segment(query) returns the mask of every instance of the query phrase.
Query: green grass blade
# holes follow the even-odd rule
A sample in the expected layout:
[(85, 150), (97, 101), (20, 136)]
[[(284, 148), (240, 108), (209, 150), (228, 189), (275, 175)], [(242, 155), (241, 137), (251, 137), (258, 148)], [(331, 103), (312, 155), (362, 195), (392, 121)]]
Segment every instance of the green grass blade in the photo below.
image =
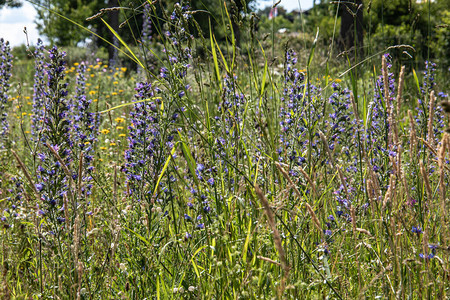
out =
[(153, 100), (162, 99), (161, 97), (153, 97), (151, 98), (145, 99), (137, 101), (130, 102), (119, 105), (108, 109), (103, 111), (100, 111), (99, 114), (101, 114), (109, 112), (113, 110), (121, 108), (127, 106), (142, 102), (145, 102)]
[[(108, 28), (121, 43), (129, 52), (133, 57), (135, 62), (139, 64), (143, 69), (146, 69), (144, 65), (140, 61), (134, 53), (130, 48), (127, 43), (125, 43), (118, 33), (102, 18), (100, 18)], [(118, 49), (117, 46), (116, 49)]]
[(259, 42), (263, 54), (264, 60), (264, 68), (262, 80), (260, 92), (261, 99), (260, 100), (259, 107), (261, 107), (261, 101), (265, 88), (265, 84), (268, 71), (268, 64), (264, 49), (263, 50), (263, 46)]
[(419, 94), (421, 93), (420, 86), (419, 82), (418, 77), (415, 70), (413, 68), (412, 72), (413, 70), (413, 74), (414, 80), (416, 84), (416, 86), (418, 90)]
[(317, 30), (315, 38), (313, 42), (313, 43), (309, 56), (307, 66), (309, 67), (312, 61), (314, 55), (315, 49), (316, 48), (319, 34), (319, 28), (317, 28)]
[(230, 70), (228, 66), (228, 64), (218, 44), (214, 35), (213, 34), (213, 39), (219, 53), (221, 57), (225, 68), (228, 74), (230, 74)]
[(230, 19), (229, 13), (226, 6), (226, 2), (224, 2), (225, 10), (229, 24), (231, 32), (232, 38), (232, 51), (233, 53), (231, 65), (231, 71), (233, 71), (234, 67), (235, 60), (236, 56), (236, 44), (234, 30), (232, 24), (231, 17)]
[(251, 234), (251, 228), (252, 220), (253, 219), (249, 218), (248, 228), (247, 232), (247, 236), (244, 244), (242, 257), (243, 257), (244, 264), (247, 258), (247, 250)]
[(175, 152), (176, 148), (176, 144), (175, 144), (172, 149), (171, 152), (164, 165), (160, 175), (159, 176), (156, 184), (154, 189), (153, 196), (156, 196), (157, 189), (161, 180), (167, 169), (171, 159)]
[(210, 36), (211, 50), (213, 58), (214, 65), (217, 78), (218, 81), (221, 88), (222, 90), (222, 86), (220, 72), (219, 68), (217, 55), (214, 42), (213, 39), (213, 35), (211, 26), (211, 22), (209, 23), (210, 31)]

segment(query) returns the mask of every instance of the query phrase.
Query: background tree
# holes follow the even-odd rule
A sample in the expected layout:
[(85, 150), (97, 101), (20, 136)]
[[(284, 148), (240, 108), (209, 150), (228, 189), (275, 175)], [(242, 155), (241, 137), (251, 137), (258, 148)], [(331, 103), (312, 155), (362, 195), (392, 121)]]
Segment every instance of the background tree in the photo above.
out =
[(6, 6), (7, 7), (18, 7), (22, 6), (22, 3), (18, 0), (0, 0), (0, 9)]
[(340, 1), (340, 8), (341, 24), (339, 40), (340, 50), (343, 51), (351, 51), (352, 54), (358, 53), (363, 54), (363, 4), (362, 0), (346, 0), (344, 1)]

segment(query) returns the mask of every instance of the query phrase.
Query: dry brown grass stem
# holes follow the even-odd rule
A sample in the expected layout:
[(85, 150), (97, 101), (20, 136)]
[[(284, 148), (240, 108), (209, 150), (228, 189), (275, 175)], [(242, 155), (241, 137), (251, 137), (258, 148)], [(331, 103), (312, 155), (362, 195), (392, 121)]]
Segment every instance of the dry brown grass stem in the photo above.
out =
[(433, 146), (434, 142), (433, 126), (434, 112), (435, 105), (436, 99), (434, 90), (433, 92), (432, 90), (430, 94), (429, 109), (428, 129), (428, 131), (427, 142), (431, 145)]
[(83, 163), (84, 157), (82, 152), (80, 155), (79, 161), (78, 178), (78, 185), (77, 189), (78, 197), (81, 198), (82, 183), (83, 167)]
[(372, 237), (372, 235), (368, 230), (361, 228), (356, 228), (356, 231), (359, 232), (363, 233), (371, 237)]
[(436, 150), (435, 150), (433, 146), (428, 143), (427, 141), (422, 138), (419, 138), (417, 139), (424, 143), (424, 144), (436, 157), (438, 154)]
[[(356, 103), (353, 92), (351, 90), (350, 93), (350, 97), (353, 111), (355, 118), (356, 123), (359, 129), (360, 123), (359, 113), (358, 111)], [(367, 156), (365, 150), (364, 143), (362, 143), (361, 146), (364, 158)]]
[(347, 197), (349, 196), (346, 183), (342, 173), (340, 169), (337, 165), (334, 159), (333, 155), (330, 150), (328, 143), (324, 134), (319, 129), (319, 134), (326, 151), (332, 164), (333, 168), (335, 168), (337, 171), (342, 185), (345, 191)]
[(79, 238), (79, 234), (80, 224), (79, 215), (77, 215), (77, 216), (75, 219), (73, 229), (73, 252), (74, 262), (74, 266), (77, 267), (78, 263), (78, 254)]
[(384, 86), (384, 95), (385, 101), (387, 105), (390, 105), (389, 88), (389, 78), (388, 73), (387, 64), (385, 56), (382, 56), (382, 74)]
[(280, 266), (282, 265), (278, 262), (266, 257), (260, 256), (258, 254), (257, 258), (264, 261)]
[[(399, 181), (403, 183), (403, 179), (402, 165), (401, 160), (403, 149), (402, 145), (398, 145), (397, 152), (396, 163), (397, 161), (397, 174)], [(406, 189), (406, 186), (405, 187)]]
[(359, 124), (359, 114), (358, 112), (356, 103), (353, 92), (351, 90), (350, 93), (350, 97), (353, 110), (353, 111), (357, 124)]
[[(308, 202), (304, 201), (306, 202), (304, 202), (309, 214), (311, 217), (313, 221), (314, 226), (315, 226), (321, 235), (323, 235), (324, 234), (319, 220), (318, 219), (314, 211)], [(297, 195), (300, 199), (302, 198), (302, 194), (300, 192), (294, 184), (289, 175), (278, 162), (276, 164), (277, 167), (289, 183), (291, 187), (292, 187)]]
[(403, 93), (404, 81), (405, 66), (402, 66), (401, 69), (399, 77), (399, 80), (397, 92), (396, 105), (397, 105), (396, 110), (397, 116), (399, 116), (401, 109), (401, 101)]
[(283, 297), (286, 282), (288, 278), (290, 268), (287, 262), (285, 253), (284, 249), (282, 245), (282, 240), (278, 230), (276, 226), (274, 215), (267, 199), (262, 191), (257, 184), (255, 186), (255, 191), (263, 206), (267, 217), (270, 228), (271, 228), (275, 246), (279, 254), (280, 258), (281, 265), (284, 272), (284, 275), (280, 285), (279, 294), (279, 298)]
[(420, 171), (423, 178), (426, 191), (429, 203), (431, 203), (432, 197), (432, 191), (428, 175), (427, 171), (426, 171), (422, 161), (419, 161)]
[(113, 186), (113, 194), (114, 200), (117, 204), (117, 165), (114, 165), (114, 176), (113, 181), (114, 179)]
[[(425, 258), (427, 256), (428, 248), (428, 234), (426, 229), (423, 230), (422, 242), (423, 254)], [(425, 261), (427, 261), (426, 259)]]
[(383, 268), (369, 283), (369, 284), (362, 288), (359, 294), (359, 298), (362, 299), (366, 299), (366, 297), (365, 293), (368, 289), (374, 285), (374, 283), (382, 277), (383, 277), (386, 271), (386, 268)]
[(408, 114), (410, 126), (410, 155), (412, 159), (414, 156), (414, 151), (412, 150), (415, 150), (417, 143), (417, 137), (415, 127), (415, 121), (413, 116), (411, 110), (408, 110)]
[(59, 155), (57, 151), (47, 142), (46, 145), (50, 151), (58, 161), (60, 164), (65, 174), (68, 178), (72, 188), (76, 187), (75, 186), (75, 184), (73, 180), (72, 175), (66, 164)]
[(20, 158), (15, 151), (11, 149), (11, 151), (13, 155), (16, 159), (19, 165), (28, 181), (31, 188), (35, 194), (35, 196), (38, 198), (36, 199), (40, 199), (40, 195), (38, 191), (35, 186), (35, 184), (24, 164), (21, 160)]
[(351, 212), (351, 216), (352, 220), (351, 221), (353, 230), (353, 234), (356, 236), (357, 231), (356, 222), (356, 215), (355, 210), (353, 205), (351, 205), (350, 212)]
[(372, 209), (370, 209), (372, 217), (373, 218), (374, 218), (375, 208), (375, 204), (378, 203), (373, 200), (376, 198), (374, 194), (375, 190), (373, 186), (372, 178), (370, 177), (369, 177), (366, 182), (366, 184), (368, 195), (370, 207)]
[[(310, 177), (303, 168), (299, 166), (298, 168), (299, 170), (308, 182), (313, 192), (313, 196), (316, 197), (317, 195), (317, 191), (316, 187), (314, 183)], [(276, 162), (275, 163), (277, 167), (277, 168), (284, 174), (282, 175), (286, 177), (284, 173), (288, 174), (287, 173), (283, 168), (280, 163)], [(292, 181), (289, 176), (287, 178), (290, 182), (293, 187), (295, 187), (294, 183)]]
[(317, 195), (317, 190), (315, 185), (313, 181), (303, 168), (299, 166), (298, 168), (302, 174), (306, 179), (310, 185), (313, 192), (313, 196), (316, 197)]
[(83, 264), (82, 262), (78, 262), (77, 268), (78, 278), (78, 285), (77, 296), (77, 300), (81, 299), (81, 295), (80, 293), (82, 284), (83, 268)]
[[(446, 221), (446, 202), (445, 204), (446, 199), (445, 176), (444, 169), (445, 163), (445, 157), (448, 138), (448, 134), (444, 132), (440, 145), (438, 153), (439, 180), (439, 191), (441, 218), (441, 222), (445, 227)], [(444, 234), (444, 241), (446, 245), (448, 242), (448, 234)]]
[(389, 182), (389, 186), (385, 194), (382, 206), (382, 210), (384, 210), (389, 202), (390, 204), (393, 196), (395, 180), (395, 175), (393, 174), (391, 174)]
[(66, 221), (67, 227), (70, 227), (71, 226), (71, 222), (69, 222), (69, 211), (68, 207), (69, 209), (68, 201), (66, 193), (64, 196), (63, 194), (64, 211), (64, 213)]
[(399, 175), (399, 180), (403, 183), (405, 194), (406, 192), (407, 199), (411, 199), (410, 198), (409, 190), (406, 178), (403, 173), (404, 173), (402, 168), (401, 161), (401, 155), (403, 151), (403, 148), (400, 144), (398, 151), (398, 157), (397, 159), (398, 163)]

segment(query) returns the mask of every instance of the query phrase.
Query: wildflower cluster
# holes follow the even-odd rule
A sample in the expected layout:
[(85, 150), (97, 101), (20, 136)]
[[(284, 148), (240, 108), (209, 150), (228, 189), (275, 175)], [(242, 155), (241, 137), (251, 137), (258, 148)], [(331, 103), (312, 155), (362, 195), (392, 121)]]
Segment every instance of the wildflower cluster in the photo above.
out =
[(11, 73), (12, 67), (12, 55), (11, 55), (9, 42), (4, 40), (3, 38), (0, 38), (0, 149), (5, 147), (6, 135), (8, 134), (9, 128), (7, 109), (8, 99), (9, 98), (8, 93), (10, 86), (9, 81), (12, 75)]
[(41, 130), (43, 126), (43, 121), (45, 112), (44, 110), (45, 88), (46, 84), (45, 73), (44, 50), (44, 46), (42, 40), (39, 38), (34, 53), (35, 68), (34, 81), (33, 105), (32, 114), (32, 118), (31, 131), (32, 135), (35, 140), (39, 140), (39, 135), (41, 134)]
[(144, 6), (143, 18), (142, 33), (142, 39), (144, 43), (148, 43), (152, 38), (152, 24), (151, 15), (152, 11), (151, 7), (147, 2)]
[(24, 200), (24, 187), (22, 179), (17, 177), (10, 177), (9, 180), (9, 186), (8, 192), (9, 196), (6, 198), (7, 202), (7, 206), (4, 210), (1, 219), (4, 228), (8, 228), (11, 227), (15, 220), (21, 217), (23, 208)]
[[(280, 138), (281, 147), (278, 150), (280, 162), (284, 161), (292, 166), (302, 166), (308, 160), (311, 165), (320, 157), (321, 149), (317, 147), (318, 139), (318, 135), (315, 131), (317, 124), (323, 117), (323, 110), (319, 109), (323, 106), (321, 102), (321, 89), (310, 83), (306, 83), (306, 77), (304, 71), (298, 70), (295, 66), (297, 63), (296, 53), (289, 49), (286, 54), (286, 63), (284, 75), (284, 85), (283, 96), (281, 97), (282, 105), (280, 109), (280, 125), (281, 129)], [(291, 170), (291, 176), (298, 176), (297, 172)]]
[(160, 98), (154, 98), (154, 89), (150, 83), (139, 83), (135, 89), (136, 91), (135, 97), (137, 102), (134, 104), (134, 108), (130, 115), (131, 124), (129, 127), (129, 147), (125, 154), (125, 161), (126, 159), (125, 170), (130, 188), (130, 192), (134, 199), (138, 201), (150, 199), (152, 188), (149, 184), (154, 181), (155, 175), (155, 170), (158, 170), (164, 162), (164, 157), (162, 157), (161, 146), (160, 117), (159, 113), (162, 103)]
[(82, 181), (85, 186), (81, 189), (88, 195), (90, 194), (92, 177), (91, 174), (94, 168), (92, 166), (94, 150), (94, 145), (97, 140), (98, 126), (98, 117), (96, 117), (91, 108), (92, 100), (87, 98), (86, 93), (86, 80), (85, 76), (86, 70), (86, 65), (82, 62), (78, 67), (76, 83), (76, 94), (72, 109), (72, 119), (73, 141), (75, 145), (76, 153), (78, 156), (83, 155), (83, 176)]
[[(433, 143), (437, 143), (439, 141), (440, 137), (444, 130), (445, 126), (445, 116), (440, 102), (447, 97), (445, 93), (437, 93), (434, 99), (431, 95), (431, 92), (435, 90), (436, 84), (435, 80), (436, 72), (436, 64), (432, 62), (426, 61), (425, 64), (424, 76), (422, 85), (420, 89), (421, 93), (421, 98), (418, 99), (416, 122), (419, 133), (422, 137), (429, 141), (433, 141)], [(429, 125), (430, 113), (432, 113), (432, 132), (432, 136), (428, 138), (429, 131), (428, 127)], [(430, 107), (432, 108), (430, 112)]]
[(49, 56), (50, 62), (45, 66), (48, 82), (44, 101), (46, 114), (44, 117), (44, 121), (41, 139), (42, 145), (42, 152), (38, 154), (40, 162), (37, 171), (37, 178), (36, 189), (41, 195), (43, 201), (40, 212), (42, 214), (50, 217), (54, 224), (64, 222), (65, 218), (61, 215), (64, 209), (68, 209), (63, 203), (68, 191), (70, 178), (65, 174), (63, 163), (67, 166), (71, 160), (71, 148), (73, 145), (70, 134), (70, 123), (68, 119), (68, 114), (70, 109), (67, 97), (67, 83), (63, 82), (65, 67), (64, 52), (60, 53), (55, 46), (49, 52)]
[[(381, 74), (378, 78), (374, 90), (373, 102), (369, 103), (370, 121), (366, 134), (366, 148), (371, 154), (371, 165), (374, 171), (385, 181), (389, 175), (389, 168), (385, 161), (389, 161), (389, 156), (396, 156), (395, 148), (391, 149), (388, 147), (393, 142), (388, 140), (391, 135), (391, 130), (389, 123), (390, 112), (393, 112), (393, 105), (392, 100), (395, 93), (395, 83), (394, 74), (388, 71), (393, 67), (389, 61), (391, 57), (387, 54), (385, 54), (388, 73), (388, 90), (386, 94), (385, 89), (384, 79)], [(388, 99), (384, 98), (387, 93)]]

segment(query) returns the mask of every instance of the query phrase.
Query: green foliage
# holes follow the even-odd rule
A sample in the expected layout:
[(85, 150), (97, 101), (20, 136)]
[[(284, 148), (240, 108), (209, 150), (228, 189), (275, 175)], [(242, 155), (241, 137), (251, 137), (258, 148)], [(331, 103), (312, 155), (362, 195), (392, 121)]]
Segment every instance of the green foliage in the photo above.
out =
[[(15, 49), (14, 73), (7, 115), (12, 127), (9, 137), (18, 159), (9, 151), (0, 151), (0, 273), (1, 279), (0, 298), (35, 299), (335, 299), (381, 298), (444, 299), (450, 294), (448, 285), (450, 220), (448, 214), (448, 154), (441, 130), (445, 123), (438, 104), (434, 106), (434, 119), (428, 120), (431, 96), (420, 88), (433, 88), (437, 94), (448, 91), (448, 73), (438, 69), (433, 87), (419, 72), (405, 72), (403, 97), (398, 101), (397, 78), (390, 73), (392, 95), (385, 100), (379, 62), (363, 61), (359, 74), (328, 53), (335, 22), (334, 6), (317, 7), (308, 17), (305, 33), (300, 34), (300, 18), (282, 14), (272, 21), (261, 16), (259, 34), (252, 31), (245, 15), (232, 22), (223, 8), (213, 7), (211, 12), (198, 12), (202, 3), (194, 2), (194, 13), (170, 18), (172, 3), (165, 2), (168, 13), (154, 6), (155, 37), (142, 48), (137, 20), (119, 31), (120, 65), (106, 66), (107, 52), (102, 48), (92, 57), (88, 48), (73, 46), (87, 37), (73, 35), (65, 49), (68, 53), (65, 73), (72, 105), (80, 98), (89, 100), (89, 110), (99, 118), (95, 141), (80, 144), (94, 149), (91, 174), (82, 170), (83, 158), (74, 152), (73, 160), (54, 166), (59, 172), (68, 167), (64, 208), (56, 212), (67, 217), (48, 231), (52, 217), (40, 211), (46, 199), (36, 191), (41, 162), (55, 157), (38, 155), (35, 149), (43, 145), (31, 135), (32, 116), (40, 114), (32, 108), (34, 64), (23, 47)], [(421, 30), (405, 23), (377, 25), (370, 37), (373, 43), (401, 43), (428, 44)], [(188, 15), (200, 23), (215, 13), (214, 28), (207, 28), (205, 43)], [(447, 45), (448, 32), (436, 27), (435, 48)], [(234, 22), (241, 30), (241, 48), (231, 39)], [(285, 26), (291, 34), (274, 34), (272, 39), (257, 39)], [(141, 11), (123, 10), (122, 18), (140, 19)], [(84, 83), (74, 86), (80, 78), (80, 62), (87, 60)], [(134, 88), (143, 81), (147, 94), (136, 97), (142, 90)], [(302, 50), (298, 53), (286, 52), (286, 44)], [(449, 13), (442, 9), (442, 22), (448, 22)], [(127, 155), (136, 149), (133, 167)], [(146, 68), (135, 71), (135, 58)], [(321, 41), (315, 41), (316, 27), (320, 28)], [(136, 166), (142, 175), (128, 171)], [(217, 2), (203, 1), (204, 8)], [(83, 189), (91, 183), (90, 195)], [(412, 111), (412, 127), (407, 112)], [(70, 114), (73, 123), (78, 116)]]
[(96, 13), (106, 5), (105, 1), (99, 0), (92, 1), (90, 0), (72, 0), (68, 1), (64, 0), (53, 0), (51, 1), (41, 0), (37, 1), (38, 21), (37, 23), (39, 32), (44, 35), (53, 43), (63, 46), (76, 46), (91, 36), (89, 32), (81, 29), (80, 27), (57, 15), (59, 14), (76, 23), (83, 26), (92, 28), (98, 26), (98, 22), (92, 23), (85, 20)]
[(450, 65), (450, 9), (439, 10), (437, 19), (441, 21), (437, 23), (437, 24), (433, 30), (435, 34), (434, 38), (431, 42), (431, 47), (434, 51), (436, 55), (444, 65)]
[(277, 32), (281, 29), (285, 28), (289, 32), (295, 32), (299, 30), (300, 28), (296, 26), (290, 21), (282, 15), (280, 15), (276, 17), (271, 20), (265, 15), (260, 16), (259, 26), (259, 30), (266, 33), (274, 31)]
[(18, 7), (22, 6), (22, 4), (20, 0), (0, 0), (0, 9), (6, 6), (7, 7)]

